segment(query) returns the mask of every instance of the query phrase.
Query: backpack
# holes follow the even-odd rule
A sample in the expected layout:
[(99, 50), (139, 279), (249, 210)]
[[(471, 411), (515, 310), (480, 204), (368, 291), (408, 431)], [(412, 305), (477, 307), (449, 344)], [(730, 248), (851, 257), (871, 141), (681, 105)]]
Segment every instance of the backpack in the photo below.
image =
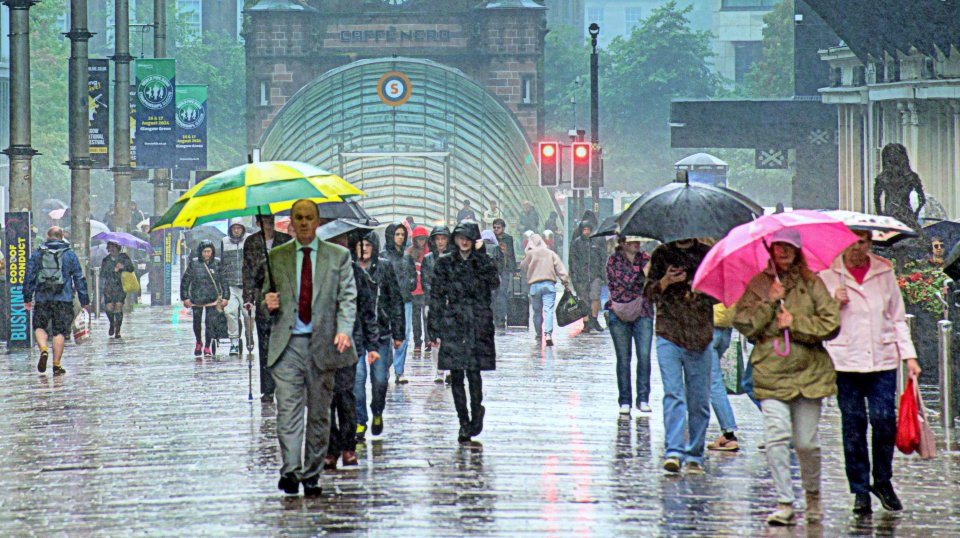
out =
[(40, 268), (37, 280), (37, 291), (53, 294), (59, 293), (63, 290), (65, 282), (61, 266), (61, 258), (66, 249), (56, 250), (52, 250), (45, 247), (40, 247), (41, 253)]

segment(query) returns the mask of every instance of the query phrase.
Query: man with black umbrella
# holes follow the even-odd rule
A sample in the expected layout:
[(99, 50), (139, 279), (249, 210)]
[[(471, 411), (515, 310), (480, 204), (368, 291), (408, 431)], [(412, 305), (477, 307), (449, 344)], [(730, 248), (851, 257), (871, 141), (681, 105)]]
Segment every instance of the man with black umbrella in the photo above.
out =
[(690, 288), (695, 272), (706, 255), (708, 247), (694, 239), (684, 239), (662, 245), (653, 252), (644, 293), (656, 306), (655, 326), (657, 357), (664, 389), (663, 406), (665, 437), (665, 457), (663, 468), (670, 473), (678, 472), (684, 462), (687, 474), (701, 474), (706, 433), (709, 422), (710, 380), (712, 362), (713, 316), (714, 299)]

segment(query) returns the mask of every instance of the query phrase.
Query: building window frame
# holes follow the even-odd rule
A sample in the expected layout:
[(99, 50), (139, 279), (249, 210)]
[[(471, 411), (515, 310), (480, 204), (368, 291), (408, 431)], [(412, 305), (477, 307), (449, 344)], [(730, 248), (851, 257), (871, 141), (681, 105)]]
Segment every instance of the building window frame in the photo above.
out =
[(641, 7), (637, 6), (628, 6), (624, 8), (624, 35), (628, 37), (630, 36), (634, 28), (643, 21), (643, 12)]
[(721, 11), (770, 11), (782, 0), (721, 0)]
[(520, 99), (521, 104), (533, 104), (533, 93), (532, 89), (533, 87), (532, 76), (522, 76), (521, 79), (521, 86), (520, 90), (521, 101)]
[(270, 94), (271, 88), (269, 79), (258, 79), (259, 89), (259, 99), (258, 106), (264, 107), (265, 106), (270, 106)]

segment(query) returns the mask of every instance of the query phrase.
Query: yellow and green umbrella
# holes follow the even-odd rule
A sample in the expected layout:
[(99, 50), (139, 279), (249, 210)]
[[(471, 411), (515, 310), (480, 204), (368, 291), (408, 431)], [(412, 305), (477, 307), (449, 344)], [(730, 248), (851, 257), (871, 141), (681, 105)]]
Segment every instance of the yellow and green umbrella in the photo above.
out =
[(230, 169), (210, 177), (186, 192), (160, 218), (152, 230), (177, 227), (188, 228), (209, 222), (242, 216), (274, 214), (289, 209), (298, 199), (309, 199), (315, 203), (340, 202), (363, 195), (362, 191), (331, 172), (306, 163), (290, 161), (267, 161), (248, 164)]

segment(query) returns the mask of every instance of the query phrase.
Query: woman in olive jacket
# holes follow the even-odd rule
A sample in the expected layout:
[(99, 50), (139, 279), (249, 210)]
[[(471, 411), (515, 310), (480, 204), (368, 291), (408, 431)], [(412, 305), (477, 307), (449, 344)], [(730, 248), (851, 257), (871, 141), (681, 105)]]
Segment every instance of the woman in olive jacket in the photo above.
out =
[[(463, 221), (454, 230), (452, 234), (456, 250), (440, 256), (435, 267), (430, 294), (429, 337), (439, 349), (438, 368), (451, 371), (451, 386), (460, 424), (458, 440), (463, 444), (482, 431), (485, 409), (482, 405), (482, 388), (481, 371), (495, 369), (496, 355), (491, 292), (499, 286), (499, 276), (492, 259), (486, 255), (478, 224), (472, 221)], [(468, 413), (464, 381), (466, 376), (470, 386), (470, 409)]]
[(794, 496), (791, 480), (789, 443), (792, 439), (800, 466), (802, 483), (806, 496), (806, 520), (808, 524), (821, 519), (820, 488), (821, 457), (818, 430), (822, 399), (836, 393), (836, 376), (832, 362), (822, 343), (835, 337), (839, 331), (839, 304), (830, 294), (821, 279), (808, 268), (803, 255), (800, 235), (794, 230), (786, 229), (771, 236), (773, 267), (756, 275), (737, 304), (734, 325), (739, 332), (756, 344), (750, 357), (753, 368), (754, 392), (761, 403), (764, 420), (767, 459), (778, 495), (778, 507), (766, 520), (772, 525), (791, 525), (796, 522), (793, 508)]

